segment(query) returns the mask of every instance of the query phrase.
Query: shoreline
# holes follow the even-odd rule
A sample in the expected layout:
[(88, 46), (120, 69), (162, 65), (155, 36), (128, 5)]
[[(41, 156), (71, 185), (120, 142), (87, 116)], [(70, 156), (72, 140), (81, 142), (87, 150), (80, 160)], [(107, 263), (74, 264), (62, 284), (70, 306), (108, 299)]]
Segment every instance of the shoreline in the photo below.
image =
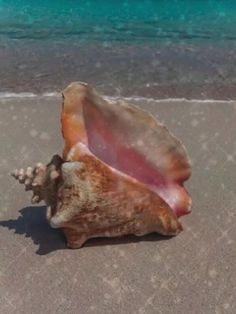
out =
[[(119, 100), (123, 100), (129, 102), (129, 101), (138, 102), (144, 102), (151, 103), (149, 102), (158, 103), (208, 103), (219, 103), (217, 104), (223, 103), (236, 104), (236, 99), (202, 99), (174, 98), (157, 98), (138, 96), (130, 96), (126, 97), (120, 96), (116, 96), (102, 95), (105, 99), (114, 100), (114, 101)], [(31, 99), (35, 98), (42, 99), (42, 98), (49, 99), (60, 99), (62, 94), (58, 92), (49, 92), (38, 94), (27, 92), (14, 93), (10, 92), (0, 92), (0, 101), (16, 99)]]
[(92, 85), (101, 93), (106, 95), (128, 97), (134, 96), (158, 99), (173, 98), (200, 99), (232, 100), (236, 99), (236, 49), (235, 45), (222, 46), (201, 44), (145, 44), (141, 45), (120, 43), (113, 44), (109, 43), (72, 43), (35, 41), (31, 42), (23, 41), (23, 42), (0, 43), (0, 60), (4, 60), (0, 66), (0, 93), (7, 92), (13, 93), (30, 92), (37, 94), (48, 93), (52, 91), (60, 91), (72, 81), (85, 81)]

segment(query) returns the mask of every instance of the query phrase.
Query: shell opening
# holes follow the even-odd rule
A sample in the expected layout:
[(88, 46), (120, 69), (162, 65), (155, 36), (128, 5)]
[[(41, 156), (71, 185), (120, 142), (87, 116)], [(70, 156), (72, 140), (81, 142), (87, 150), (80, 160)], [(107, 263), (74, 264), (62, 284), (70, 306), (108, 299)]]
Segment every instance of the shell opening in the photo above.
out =
[(189, 178), (190, 174), (190, 167), (188, 158), (185, 150), (182, 144), (162, 125), (155, 120), (151, 115), (136, 107), (123, 102), (108, 102), (96, 93), (91, 87), (78, 83), (73, 83), (64, 92), (64, 107), (62, 115), (63, 128), (62, 128), (65, 141), (64, 157), (68, 157), (68, 152), (78, 143), (84, 144), (88, 149), (94, 155), (109, 166), (123, 173), (132, 177), (146, 185), (164, 199), (177, 215), (179, 216), (189, 213), (190, 209), (190, 198), (187, 192), (183, 186), (183, 182)]

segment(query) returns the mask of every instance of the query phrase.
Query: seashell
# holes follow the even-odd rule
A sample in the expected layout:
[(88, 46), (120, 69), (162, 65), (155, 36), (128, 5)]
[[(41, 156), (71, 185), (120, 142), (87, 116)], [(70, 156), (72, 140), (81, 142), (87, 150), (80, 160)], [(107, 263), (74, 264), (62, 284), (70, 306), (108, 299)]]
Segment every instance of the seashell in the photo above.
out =
[(183, 229), (178, 217), (190, 213), (191, 199), (183, 184), (191, 175), (190, 163), (185, 148), (172, 134), (151, 115), (135, 106), (122, 101), (113, 102), (105, 99), (86, 83), (76, 82), (69, 85), (63, 92), (63, 103), (61, 119), (62, 129), (65, 145), (62, 158), (56, 154), (48, 165), (37, 164), (34, 168), (29, 168), (25, 171), (16, 171), (12, 174), (20, 183), (25, 184), (25, 189), (33, 191), (32, 202), (46, 201), (47, 207), (47, 220), (53, 228), (62, 228), (66, 237), (68, 248), (79, 248), (90, 238), (107, 236), (111, 237), (132, 234), (139, 236), (154, 232), (164, 235), (176, 235)]

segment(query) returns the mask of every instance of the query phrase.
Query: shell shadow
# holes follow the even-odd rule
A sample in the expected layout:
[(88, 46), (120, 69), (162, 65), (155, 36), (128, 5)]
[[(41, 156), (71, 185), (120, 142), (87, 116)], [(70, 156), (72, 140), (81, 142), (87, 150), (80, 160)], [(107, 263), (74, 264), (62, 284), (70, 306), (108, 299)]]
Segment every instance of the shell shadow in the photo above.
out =
[[(19, 211), (21, 215), (15, 220), (11, 219), (10, 220), (0, 221), (0, 226), (8, 228), (10, 230), (14, 230), (16, 234), (24, 235), (31, 238), (33, 242), (39, 246), (38, 251), (37, 249), (36, 254), (41, 255), (45, 255), (51, 252), (58, 250), (67, 249), (66, 244), (65, 238), (62, 230), (58, 229), (52, 229), (49, 225), (46, 220), (46, 206), (32, 206), (23, 208)], [(168, 240), (173, 237), (162, 236), (156, 233), (152, 233), (141, 237), (130, 235), (120, 237), (110, 238), (105, 238), (105, 237), (90, 239), (85, 243), (84, 247), (92, 247), (108, 245), (115, 245), (133, 243), (141, 242), (146, 241), (157, 241)]]
[(0, 221), (0, 226), (8, 228), (10, 230), (14, 230), (15, 234), (25, 235), (25, 237), (30, 237), (35, 244), (39, 245), (39, 247), (35, 254), (44, 255), (50, 253), (50, 252), (66, 248), (64, 236), (61, 230), (57, 229), (52, 229), (49, 225), (46, 220), (46, 206), (30, 206), (24, 208), (19, 211), (20, 214), (17, 219), (13, 220), (13, 219), (2, 221)]

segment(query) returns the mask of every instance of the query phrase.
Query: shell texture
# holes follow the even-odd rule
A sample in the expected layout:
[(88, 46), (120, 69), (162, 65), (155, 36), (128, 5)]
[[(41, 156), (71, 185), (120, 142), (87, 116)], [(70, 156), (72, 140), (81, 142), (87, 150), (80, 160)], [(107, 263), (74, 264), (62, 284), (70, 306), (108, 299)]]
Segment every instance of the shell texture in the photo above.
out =
[(47, 220), (53, 228), (62, 228), (66, 237), (68, 248), (80, 248), (88, 238), (108, 236), (109, 237), (133, 234), (140, 236), (148, 233), (155, 232), (165, 235), (176, 235), (183, 229), (178, 217), (190, 213), (191, 199), (184, 186), (184, 182), (189, 178), (191, 173), (190, 164), (185, 148), (169, 131), (148, 113), (135, 106), (122, 101), (113, 102), (106, 100), (87, 84), (80, 82), (76, 82), (69, 85), (63, 92), (63, 101), (61, 118), (62, 130), (65, 144), (62, 158), (56, 154), (48, 165), (38, 164), (33, 168), (22, 169), (14, 172), (13, 176), (29, 190), (33, 191), (32, 202), (38, 202), (44, 200), (47, 205)]

